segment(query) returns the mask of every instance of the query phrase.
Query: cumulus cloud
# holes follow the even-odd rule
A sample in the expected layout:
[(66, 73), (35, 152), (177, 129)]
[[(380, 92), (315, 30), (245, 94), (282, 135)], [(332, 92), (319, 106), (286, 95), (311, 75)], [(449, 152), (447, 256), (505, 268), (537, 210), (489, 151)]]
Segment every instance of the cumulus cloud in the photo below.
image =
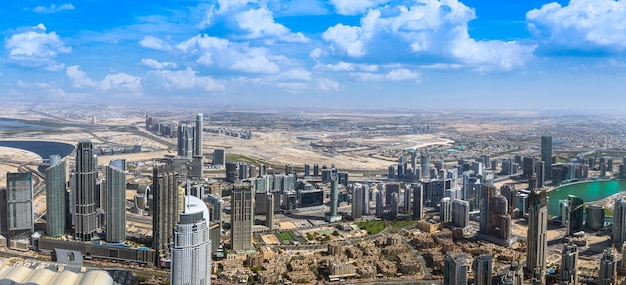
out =
[(144, 37), (139, 43), (139, 45), (146, 48), (164, 51), (168, 51), (172, 50), (172, 48), (169, 44), (158, 38), (151, 36), (144, 36)]
[(280, 72), (279, 62), (287, 60), (282, 56), (272, 56), (266, 47), (251, 47), (246, 43), (233, 43), (228, 40), (204, 35), (197, 35), (177, 45), (177, 48), (189, 56), (197, 57), (196, 62), (203, 65), (215, 65), (233, 70), (250, 73), (263, 73), (268, 74)]
[(136, 93), (141, 90), (141, 78), (136, 76), (131, 75), (121, 72), (111, 74), (107, 74), (104, 79), (100, 82), (98, 86), (98, 90), (103, 91), (109, 91), (113, 90), (128, 91)]
[(282, 41), (291, 42), (307, 42), (310, 40), (301, 33), (293, 33), (283, 25), (275, 22), (272, 12), (265, 7), (263, 7), (256, 9), (251, 9), (240, 13), (235, 16), (235, 18), (240, 28), (250, 33), (245, 37), (252, 38), (260, 38), (275, 37)]
[(526, 14), (529, 30), (545, 45), (560, 48), (588, 51), (620, 52), (626, 50), (626, 26), (624, 20), (626, 16), (626, 1), (604, 0), (571, 0), (567, 6), (562, 6), (558, 3), (554, 2), (546, 4), (540, 8), (531, 10)]
[(347, 15), (356, 15), (361, 14), (367, 11), (368, 9), (377, 7), (382, 4), (390, 2), (392, 0), (330, 0), (330, 3), (334, 6), (335, 10), (338, 14)]
[(66, 10), (74, 10), (74, 6), (70, 3), (63, 4), (59, 5), (57, 5), (53, 3), (49, 6), (38, 6), (33, 9), (34, 12), (42, 14), (46, 14), (55, 13)]
[(478, 41), (470, 37), (468, 31), (468, 23), (476, 17), (473, 9), (456, 0), (437, 1), (433, 0), (421, 0), (411, 6), (400, 5), (379, 7), (368, 11), (366, 15), (361, 18), (360, 26), (350, 26), (339, 24), (329, 28), (323, 33), (322, 38), (331, 44), (329, 50), (355, 58), (365, 58), (369, 55), (383, 57), (380, 53), (389, 49), (389, 45), (399, 53), (407, 53), (403, 58), (426, 56), (444, 58), (459, 63), (482, 66), (489, 66), (500, 69), (510, 69), (523, 66), (533, 58), (534, 45), (523, 45), (514, 41)]
[(405, 68), (400, 68), (398, 69), (393, 69), (386, 73), (359, 72), (352, 72), (349, 74), (352, 78), (363, 81), (394, 81), (415, 80), (419, 82), (421, 78), (421, 73), (409, 70)]
[(338, 46), (340, 49), (346, 52), (348, 56), (355, 57), (360, 57), (365, 55), (364, 43), (368, 38), (361, 33), (361, 28), (352, 26), (347, 26), (342, 24), (338, 24), (334, 26), (329, 28), (322, 34), (322, 38), (327, 41), (331, 42)]
[(141, 60), (142, 64), (150, 68), (157, 69), (166, 69), (175, 68), (177, 67), (176, 63), (172, 62), (168, 62), (166, 61), (160, 62), (156, 60), (152, 59), (147, 59), (145, 58)]
[(66, 68), (66, 75), (70, 80), (72, 83), (72, 87), (77, 88), (91, 87), (95, 87), (99, 84), (94, 80), (88, 77), (86, 73), (82, 71), (81, 71), (79, 66), (75, 65), (76, 66), (70, 66)]
[(336, 81), (326, 78), (321, 78), (317, 80), (318, 88), (319, 88), (324, 91), (335, 91), (339, 90), (340, 84)]
[(341, 61), (335, 64), (327, 64), (325, 65), (319, 64), (314, 67), (319, 70), (334, 71), (351, 71), (358, 70), (370, 72), (376, 72), (378, 69), (378, 65), (361, 64)]
[(192, 70), (191, 67), (183, 70), (154, 70), (149, 72), (144, 79), (146, 81), (153, 82), (152, 86), (158, 86), (167, 90), (187, 90), (210, 91), (220, 91), (225, 89), (224, 84), (223, 83), (208, 76), (199, 76), (197, 71)]
[(8, 61), (22, 66), (31, 67), (40, 67), (49, 70), (59, 70), (64, 68), (64, 64), (56, 62), (56, 57), (60, 54), (71, 53), (71, 47), (65, 45), (58, 35), (53, 31), (46, 34), (46, 27), (42, 24), (38, 24), (37, 26), (25, 29), (24, 32), (13, 34), (5, 40), (5, 48), (8, 52)]

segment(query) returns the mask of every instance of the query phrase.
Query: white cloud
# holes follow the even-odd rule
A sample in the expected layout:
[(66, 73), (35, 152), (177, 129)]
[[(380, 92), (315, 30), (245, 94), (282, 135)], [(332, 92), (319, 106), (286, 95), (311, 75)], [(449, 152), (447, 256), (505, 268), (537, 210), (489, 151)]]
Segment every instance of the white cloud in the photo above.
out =
[(57, 5), (53, 3), (49, 6), (38, 6), (33, 9), (34, 12), (42, 14), (47, 14), (54, 13), (66, 10), (74, 10), (74, 6), (70, 3), (65, 4)]
[(13, 34), (5, 40), (5, 47), (8, 52), (8, 60), (13, 63), (23, 66), (32, 67), (40, 67), (49, 70), (60, 70), (65, 66), (61, 63), (57, 63), (55, 59), (60, 54), (71, 53), (71, 47), (66, 46), (60, 38), (54, 31), (46, 34), (46, 27), (42, 24), (38, 24), (36, 27), (28, 28), (25, 32)]
[(183, 70), (154, 70), (147, 73), (145, 80), (155, 83), (149, 85), (162, 87), (167, 90), (188, 90), (211, 91), (220, 91), (225, 89), (224, 84), (208, 76), (198, 76), (198, 73), (190, 68)]
[(289, 61), (283, 56), (274, 56), (270, 54), (268, 49), (264, 47), (251, 47), (246, 43), (233, 43), (228, 40), (204, 35), (198, 35), (181, 43), (176, 47), (188, 55), (197, 57), (196, 62), (205, 65), (217, 65), (217, 66), (248, 73), (263, 73), (268, 74), (280, 72), (279, 62), (284, 62)]
[(546, 4), (540, 8), (531, 10), (526, 14), (529, 30), (541, 40), (544, 44), (564, 48), (590, 51), (599, 50), (618, 52), (626, 50), (626, 25), (624, 21), (626, 17), (626, 1), (604, 0), (572, 0), (566, 7), (554, 2)]
[(302, 68), (294, 68), (289, 70), (288, 70), (279, 74), (278, 78), (282, 79), (293, 80), (301, 80), (308, 81), (312, 79), (312, 73)]
[(91, 87), (95, 87), (99, 84), (94, 80), (88, 77), (87, 74), (79, 69), (80, 67), (76, 65), (74, 66), (70, 66), (66, 68), (66, 75), (70, 80), (72, 82), (72, 86), (75, 88)]
[(275, 73), (279, 71), (279, 66), (275, 63), (270, 61), (266, 55), (266, 50), (259, 48), (252, 48), (248, 53), (244, 54), (240, 54), (239, 58), (234, 61), (231, 66), (232, 69), (244, 72), (255, 73)]
[(176, 63), (172, 62), (168, 62), (166, 61), (160, 62), (156, 60), (152, 59), (147, 59), (145, 58), (141, 60), (142, 64), (150, 68), (157, 69), (166, 69), (175, 68), (177, 67)]
[(255, 39), (259, 38), (274, 37), (286, 42), (309, 42), (310, 40), (301, 33), (293, 33), (283, 25), (275, 22), (272, 12), (265, 7), (262, 7), (258, 9), (251, 9), (240, 13), (235, 16), (235, 19), (240, 27), (250, 33), (245, 37)]
[(407, 69), (397, 69), (391, 71), (387, 74), (385, 76), (387, 79), (396, 81), (407, 80), (418, 80), (422, 77), (420, 73), (411, 71)]
[(322, 56), (323, 52), (324, 51), (320, 48), (315, 48), (309, 53), (309, 57), (316, 60), (320, 58)]
[(329, 79), (325, 78), (321, 78), (317, 80), (318, 86), (321, 90), (326, 91), (335, 91), (339, 90), (340, 84), (336, 81)]
[(218, 0), (219, 6), (217, 13), (222, 14), (226, 13), (234, 8), (238, 8), (247, 6), (248, 3), (255, 3), (258, 1), (256, 0)]
[(317, 64), (314, 68), (319, 70), (336, 71), (351, 71), (358, 70), (370, 72), (375, 72), (379, 69), (377, 65), (359, 64), (341, 61), (335, 64), (325, 64), (327, 65)]
[(367, 11), (368, 9), (377, 7), (382, 4), (390, 2), (392, 0), (330, 0), (330, 3), (335, 7), (335, 11), (339, 14), (346, 15), (356, 15), (361, 14)]
[(456, 0), (437, 1), (433, 0), (420, 0), (410, 6), (399, 5), (379, 7), (368, 11), (366, 15), (361, 18), (360, 26), (349, 26), (338, 24), (327, 29), (322, 35), (323, 39), (331, 43), (330, 50), (352, 57), (367, 58), (371, 56), (381, 58), (387, 57), (381, 53), (390, 49), (396, 51), (404, 58), (427, 56), (443, 58), (455, 64), (465, 64), (482, 67), (487, 66), (494, 69), (510, 69), (523, 66), (533, 58), (534, 45), (523, 45), (514, 41), (478, 41), (470, 37), (468, 33), (468, 23), (476, 17), (473, 9)]
[(275, 85), (282, 89), (286, 89), (289, 92), (298, 92), (300, 91), (308, 88), (308, 84), (307, 83), (299, 82), (280, 82)]
[(98, 86), (98, 90), (103, 91), (119, 90), (130, 91), (136, 93), (141, 90), (141, 78), (121, 72), (113, 74), (107, 74), (104, 79), (100, 82)]
[(355, 57), (360, 57), (365, 55), (365, 51), (363, 46), (366, 39), (363, 38), (361, 32), (361, 28), (358, 27), (348, 26), (342, 24), (338, 24), (334, 26), (327, 29), (322, 35), (323, 39), (332, 42), (346, 52), (348, 56)]
[(349, 74), (352, 78), (363, 81), (394, 81), (415, 80), (419, 82), (421, 78), (421, 73), (409, 70), (405, 68), (400, 68), (398, 69), (393, 69), (386, 73), (359, 72), (352, 72)]
[(168, 51), (172, 50), (172, 48), (169, 44), (158, 38), (151, 36), (144, 36), (144, 37), (139, 43), (139, 45), (146, 48), (164, 51)]

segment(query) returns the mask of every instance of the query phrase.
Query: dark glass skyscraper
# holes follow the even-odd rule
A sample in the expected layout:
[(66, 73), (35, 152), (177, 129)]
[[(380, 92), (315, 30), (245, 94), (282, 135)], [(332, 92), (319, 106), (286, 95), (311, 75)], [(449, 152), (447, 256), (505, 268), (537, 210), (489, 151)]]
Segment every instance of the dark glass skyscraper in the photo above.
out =
[(5, 193), (0, 193), (0, 217), (1, 233), (8, 236), (8, 239), (13, 240), (28, 239), (34, 233), (33, 208), (33, 195), (32, 174), (29, 172), (19, 172), (15, 173), (7, 173), (6, 180), (6, 189), (0, 190)]
[(526, 269), (531, 273), (533, 280), (541, 284), (545, 284), (545, 277), (547, 250), (547, 226), (548, 214), (547, 207), (546, 190), (536, 190), (530, 192), (528, 198), (529, 212), (527, 238), (527, 246)]
[(77, 146), (76, 159), (75, 184), (76, 186), (74, 198), (75, 212), (75, 238), (84, 241), (89, 241), (96, 235), (97, 223), (96, 200), (96, 177), (97, 173), (94, 153), (91, 141), (85, 140), (81, 140)]
[(153, 247), (159, 254), (159, 258), (169, 259), (170, 251), (172, 245), (174, 241), (173, 233), (178, 219), (178, 197), (176, 177), (173, 165), (155, 165), (153, 169), (153, 203), (152, 207), (153, 223)]
[(203, 142), (203, 115), (204, 114), (200, 113), (196, 116), (195, 134), (195, 138), (194, 155), (198, 156), (202, 156), (203, 154), (202, 144)]
[(66, 223), (66, 206), (65, 202), (66, 196), (66, 160), (60, 160), (60, 156), (59, 159), (50, 159), (50, 166), (45, 170), (46, 176), (46, 233), (51, 236), (60, 236), (65, 233)]
[(542, 136), (541, 139), (541, 160), (545, 162), (544, 169), (544, 179), (547, 180), (551, 180), (552, 178), (552, 137), (550, 136)]

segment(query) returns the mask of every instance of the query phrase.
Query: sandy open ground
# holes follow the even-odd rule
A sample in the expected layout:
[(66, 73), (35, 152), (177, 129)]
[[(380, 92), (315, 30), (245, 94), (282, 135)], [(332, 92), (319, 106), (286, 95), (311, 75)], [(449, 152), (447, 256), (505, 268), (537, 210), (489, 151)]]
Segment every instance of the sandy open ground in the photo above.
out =
[(279, 225), (281, 229), (286, 230), (295, 229), (297, 228), (296, 225), (291, 222), (279, 222)]
[(275, 234), (268, 234), (266, 235), (262, 235), (261, 238), (264, 243), (270, 245), (280, 244), (281, 243), (280, 241)]

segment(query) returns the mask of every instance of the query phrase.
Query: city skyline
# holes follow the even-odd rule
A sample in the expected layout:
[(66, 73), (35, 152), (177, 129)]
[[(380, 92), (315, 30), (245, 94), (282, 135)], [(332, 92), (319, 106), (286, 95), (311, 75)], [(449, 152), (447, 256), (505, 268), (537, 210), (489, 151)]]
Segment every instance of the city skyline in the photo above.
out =
[(609, 0), (539, 1), (505, 1), (495, 4), (484, 1), (387, 1), (293, 0), (289, 1), (156, 1), (149, 3), (86, 3), (30, 1), (9, 4), (0, 13), (7, 20), (0, 24), (4, 36), (0, 61), (0, 82), (6, 90), (2, 97), (14, 100), (92, 102), (156, 103), (183, 99), (188, 103), (287, 106), (324, 106), (329, 102), (363, 108), (413, 105), (428, 108), (500, 108), (513, 105), (523, 109), (615, 109), (626, 83), (624, 79), (626, 30), (618, 23), (625, 15), (626, 2)]

